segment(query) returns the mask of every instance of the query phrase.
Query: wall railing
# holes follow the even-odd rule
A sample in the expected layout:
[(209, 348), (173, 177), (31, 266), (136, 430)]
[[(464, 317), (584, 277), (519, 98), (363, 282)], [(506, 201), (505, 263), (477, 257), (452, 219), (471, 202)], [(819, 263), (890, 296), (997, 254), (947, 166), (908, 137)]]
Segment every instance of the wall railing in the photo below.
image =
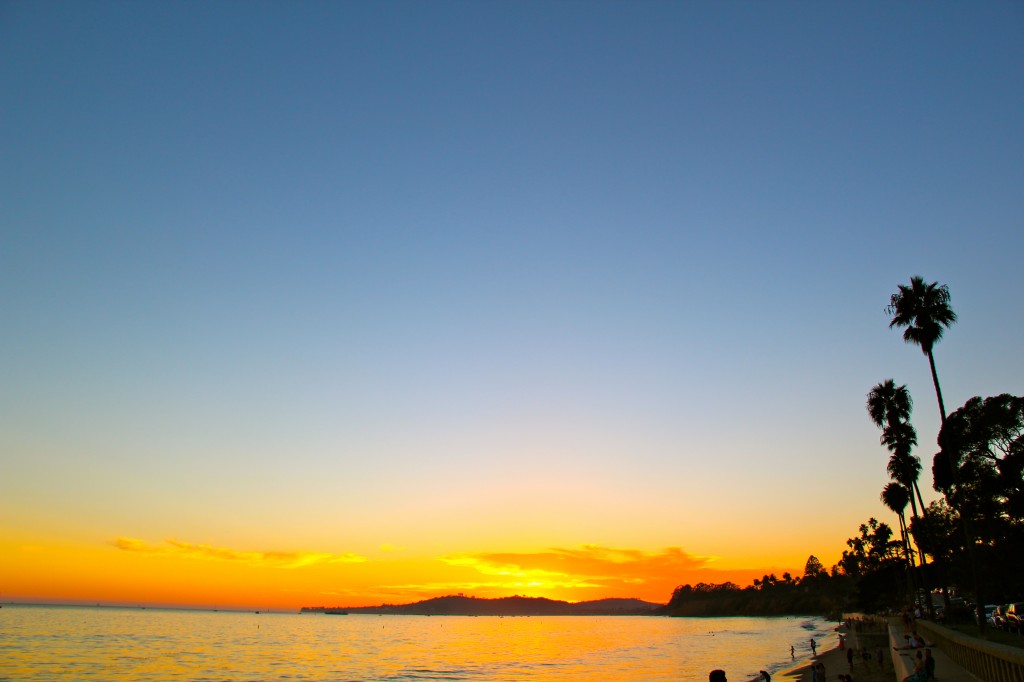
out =
[(950, 659), (975, 676), (987, 682), (1024, 682), (1024, 649), (977, 639), (933, 623), (921, 620), (914, 623), (918, 631), (928, 641), (938, 646)]

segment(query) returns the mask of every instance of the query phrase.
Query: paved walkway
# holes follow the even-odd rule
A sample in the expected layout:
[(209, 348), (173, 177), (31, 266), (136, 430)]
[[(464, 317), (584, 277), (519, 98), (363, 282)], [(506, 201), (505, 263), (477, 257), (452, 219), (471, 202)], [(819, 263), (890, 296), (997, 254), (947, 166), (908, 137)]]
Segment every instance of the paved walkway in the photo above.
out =
[[(954, 662), (938, 647), (929, 647), (936, 662), (935, 678), (937, 682), (983, 682), (977, 677), (968, 672)], [(904, 650), (891, 650), (896, 682), (902, 682), (914, 669), (914, 656), (917, 650)], [(890, 648), (905, 645), (903, 626), (899, 624), (890, 624), (888, 628), (889, 632)]]

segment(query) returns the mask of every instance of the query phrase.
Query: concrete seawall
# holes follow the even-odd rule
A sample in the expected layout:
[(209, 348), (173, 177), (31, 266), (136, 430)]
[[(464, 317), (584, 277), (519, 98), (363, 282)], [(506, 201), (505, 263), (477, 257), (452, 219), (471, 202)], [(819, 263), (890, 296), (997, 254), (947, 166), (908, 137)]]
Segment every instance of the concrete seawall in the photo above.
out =
[(927, 621), (917, 621), (915, 625), (919, 633), (929, 642), (937, 645), (950, 660), (977, 678), (986, 682), (1024, 682), (1024, 649), (976, 639)]

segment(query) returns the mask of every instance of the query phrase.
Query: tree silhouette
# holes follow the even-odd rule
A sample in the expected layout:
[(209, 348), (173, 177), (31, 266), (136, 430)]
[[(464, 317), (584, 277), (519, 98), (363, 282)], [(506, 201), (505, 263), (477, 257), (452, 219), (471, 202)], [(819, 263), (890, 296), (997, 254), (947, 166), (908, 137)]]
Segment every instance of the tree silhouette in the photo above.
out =
[[(900, 544), (903, 549), (903, 554), (906, 558), (907, 575), (907, 584), (912, 595), (916, 592), (916, 585), (913, 574), (913, 551), (910, 547), (910, 532), (907, 526), (905, 513), (907, 502), (913, 502), (913, 497), (907, 490), (906, 486), (894, 480), (887, 483), (879, 497), (884, 505), (894, 512), (899, 519)], [(924, 559), (924, 551), (920, 554)]]
[(913, 498), (905, 486), (896, 481), (890, 481), (883, 489), (880, 495), (880, 499), (884, 505), (897, 515), (900, 525), (902, 545), (908, 568), (908, 575), (912, 581), (913, 572), (909, 570), (914, 567), (913, 551), (910, 546), (909, 531), (905, 516), (905, 510), (908, 504)]
[[(892, 453), (887, 466), (887, 471), (892, 479), (905, 486), (910, 493), (916, 493), (917, 499), (921, 506), (923, 516), (925, 507), (918, 483), (922, 467), (920, 459), (911, 453), (912, 448), (917, 444), (916, 432), (911, 424), (907, 423), (892, 427), (888, 427), (883, 434), (881, 441)], [(912, 494), (909, 500), (914, 518), (918, 517), (917, 507)]]
[[(974, 397), (949, 416), (939, 435), (940, 452), (936, 456), (933, 470), (936, 475), (936, 485), (943, 489), (950, 504), (962, 514), (969, 515), (974, 523), (982, 527), (1000, 523), (1021, 524), (1024, 520), (1024, 398), (1003, 394), (987, 398)], [(945, 464), (953, 465), (951, 470), (943, 469)]]
[(903, 341), (919, 346), (928, 359), (938, 402), (942, 422), (945, 423), (946, 415), (940, 385), (937, 375), (933, 353), (934, 344), (941, 339), (943, 332), (958, 319), (950, 304), (950, 294), (947, 286), (934, 283), (927, 284), (921, 276), (913, 276), (909, 286), (899, 285), (897, 292), (890, 297), (890, 303), (887, 310), (892, 317), (888, 327), (904, 328)]
[[(925, 508), (918, 484), (919, 476), (922, 468), (919, 459), (910, 452), (917, 443), (916, 431), (909, 421), (913, 403), (906, 385), (897, 386), (893, 379), (888, 379), (874, 386), (868, 395), (866, 407), (870, 417), (877, 427), (882, 428), (881, 442), (892, 454), (886, 468), (891, 478), (905, 487), (910, 495), (909, 500), (912, 510), (912, 518), (918, 518), (917, 504), (914, 497), (915, 491), (923, 513)], [(921, 552), (922, 562), (925, 556)]]
[(810, 555), (805, 565), (804, 574), (804, 578), (815, 578), (826, 573), (825, 567), (815, 555)]
[(904, 486), (895, 481), (891, 481), (883, 488), (880, 499), (886, 507), (895, 513), (899, 517), (901, 531), (904, 541), (904, 548), (909, 560), (909, 551), (907, 551), (907, 526), (905, 518), (905, 510), (910, 499), (910, 494)]
[[(911, 540), (917, 545), (917, 553), (922, 567), (926, 567), (928, 562), (917, 535), (911, 533), (902, 510), (909, 502), (914, 520), (918, 520), (918, 502), (923, 516), (926, 508), (918, 483), (922, 467), (920, 460), (911, 451), (917, 444), (916, 431), (909, 421), (913, 403), (906, 385), (897, 386), (893, 379), (887, 379), (873, 387), (868, 395), (866, 407), (871, 419), (882, 431), (880, 441), (892, 453), (887, 465), (887, 471), (895, 485), (904, 489), (906, 499), (902, 499), (900, 515), (901, 529), (905, 534), (905, 541), (909, 547)], [(910, 567), (914, 566), (913, 551), (907, 552)], [(927, 605), (929, 614), (933, 616), (933, 608), (930, 599)], [(883, 503), (888, 504), (883, 497)]]
[(897, 387), (894, 380), (890, 378), (878, 384), (868, 393), (867, 408), (870, 417), (876, 426), (883, 429), (887, 426), (891, 426), (908, 421), (912, 410), (912, 399), (905, 385)]
[[(950, 304), (951, 299), (948, 287), (934, 282), (927, 284), (921, 276), (912, 276), (909, 286), (898, 285), (898, 291), (891, 296), (887, 311), (891, 316), (889, 327), (904, 328), (903, 341), (919, 346), (928, 359), (939, 408), (941, 424), (945, 426), (946, 414), (933, 354), (934, 344), (940, 340), (945, 330), (958, 319)], [(985, 620), (982, 609), (983, 600), (974, 549), (974, 533), (966, 516), (959, 515), (971, 563), (977, 609), (979, 632), (984, 634)], [(944, 464), (949, 472), (955, 476), (954, 462), (947, 460)], [(957, 485), (954, 479), (950, 487)]]

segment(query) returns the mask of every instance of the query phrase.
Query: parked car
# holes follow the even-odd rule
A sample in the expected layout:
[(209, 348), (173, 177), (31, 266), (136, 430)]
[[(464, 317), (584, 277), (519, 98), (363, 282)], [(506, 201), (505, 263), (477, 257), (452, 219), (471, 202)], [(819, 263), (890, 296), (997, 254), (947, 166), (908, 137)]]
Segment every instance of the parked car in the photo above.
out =
[(1005, 616), (1006, 629), (1012, 631), (1020, 633), (1024, 622), (1024, 602), (1016, 602), (1008, 605)]
[(1005, 614), (1007, 607), (1006, 605), (999, 605), (994, 610), (991, 619), (992, 626), (996, 629), (1005, 629)]
[(1000, 606), (996, 605), (989, 604), (984, 606), (983, 612), (986, 623), (989, 627), (994, 627), (993, 615), (995, 611)]

